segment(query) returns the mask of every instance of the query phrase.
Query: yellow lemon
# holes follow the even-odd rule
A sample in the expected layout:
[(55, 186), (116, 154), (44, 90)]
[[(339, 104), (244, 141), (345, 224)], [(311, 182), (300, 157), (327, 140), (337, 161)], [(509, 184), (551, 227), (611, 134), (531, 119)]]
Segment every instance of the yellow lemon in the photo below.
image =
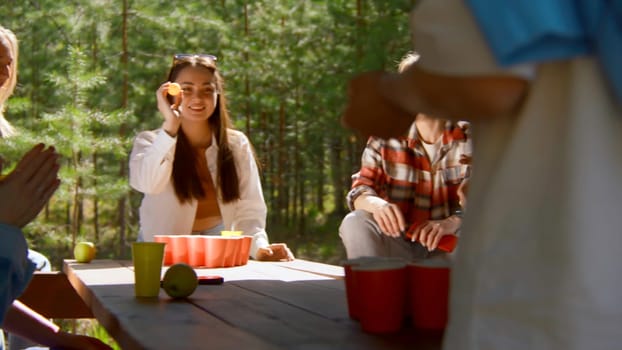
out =
[(174, 96), (178, 95), (181, 91), (181, 86), (177, 83), (170, 83), (168, 87), (168, 94)]

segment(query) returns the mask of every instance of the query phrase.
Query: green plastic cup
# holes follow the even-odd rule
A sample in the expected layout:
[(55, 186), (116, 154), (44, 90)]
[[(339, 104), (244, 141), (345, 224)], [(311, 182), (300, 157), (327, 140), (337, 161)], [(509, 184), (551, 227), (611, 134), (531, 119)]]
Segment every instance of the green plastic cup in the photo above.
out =
[(132, 258), (134, 267), (135, 285), (135, 297), (158, 297), (160, 289), (161, 271), (163, 262), (165, 243), (157, 242), (134, 242), (132, 245)]

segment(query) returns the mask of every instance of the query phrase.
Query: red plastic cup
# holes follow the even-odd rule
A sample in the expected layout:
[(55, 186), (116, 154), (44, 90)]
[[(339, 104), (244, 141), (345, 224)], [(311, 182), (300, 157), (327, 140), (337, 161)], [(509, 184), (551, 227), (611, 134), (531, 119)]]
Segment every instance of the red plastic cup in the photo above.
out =
[(205, 266), (209, 268), (223, 267), (225, 258), (228, 241), (228, 238), (219, 236), (205, 236), (205, 242), (204, 240), (205, 250)]
[(165, 246), (164, 254), (163, 265), (171, 265), (173, 260), (172, 259), (172, 250), (170, 242), (170, 236), (166, 235), (156, 235), (155, 234), (154, 239), (155, 242), (166, 243)]
[(444, 330), (446, 326), (448, 317), (449, 282), (450, 278), (450, 269), (448, 261), (436, 260), (432, 260), (408, 264), (409, 290), (409, 296), (411, 307), (411, 314), (413, 325), (416, 329), (435, 330)]
[(457, 244), (458, 238), (457, 236), (453, 235), (445, 235), (440, 240), (437, 248), (446, 252), (453, 252)]
[(250, 236), (241, 236), (241, 241), (239, 249), (239, 253), (238, 253), (236, 265), (240, 266), (243, 265), (247, 264), (249, 257), (251, 244), (252, 242), (252, 237)]
[(197, 235), (192, 235), (187, 237), (188, 255), (188, 261), (190, 266), (194, 267), (198, 267), (205, 266), (205, 236)]
[(380, 260), (376, 257), (358, 257), (360, 258), (349, 259), (341, 263), (344, 268), (345, 280), (345, 286), (348, 308), (349, 315), (351, 319), (358, 320), (360, 315), (357, 289), (355, 285), (353, 274), (352, 267), (371, 262)]
[[(458, 238), (456, 235), (450, 234), (451, 235), (446, 235), (441, 238), (437, 247), (440, 250), (451, 253), (455, 250), (457, 244)], [(407, 236), (409, 237), (416, 229), (421, 223), (417, 223), (412, 225), (408, 228)]]
[(172, 264), (179, 263), (184, 263), (189, 264), (188, 247), (187, 240), (188, 242), (188, 236), (184, 235), (170, 235), (170, 242), (172, 254)]
[(377, 262), (360, 264), (352, 267), (354, 282), (358, 299), (358, 315), (363, 331), (370, 333), (391, 333), (399, 331), (402, 327), (405, 315), (406, 290), (407, 286), (406, 262), (395, 260), (387, 260)]
[(226, 267), (230, 267), (235, 266), (236, 261), (240, 247), (242, 241), (240, 236), (228, 236), (223, 238), (228, 242), (226, 244), (224, 261), (223, 266)]
[(234, 255), (233, 262), (233, 266), (238, 266), (240, 265), (240, 261), (242, 257), (242, 251), (241, 253), (242, 243), (242, 236), (240, 235), (241, 236), (237, 236), (238, 240), (235, 244), (233, 255)]

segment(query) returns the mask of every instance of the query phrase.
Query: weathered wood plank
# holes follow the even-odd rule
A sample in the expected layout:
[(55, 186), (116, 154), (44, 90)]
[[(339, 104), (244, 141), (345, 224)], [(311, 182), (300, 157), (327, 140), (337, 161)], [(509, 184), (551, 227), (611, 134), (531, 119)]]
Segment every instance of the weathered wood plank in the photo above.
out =
[(133, 272), (130, 262), (95, 261), (91, 264), (66, 263), (67, 276), (74, 287), (99, 320), (124, 349), (184, 349), (189, 348), (234, 349), (398, 349), (440, 350), (441, 335), (416, 332), (406, 325), (400, 333), (383, 336), (367, 334), (361, 331), (359, 323), (348, 318), (344, 284), (338, 275), (341, 268), (301, 261), (295, 264), (250, 261), (246, 266), (216, 269), (196, 269), (199, 275), (222, 275), (225, 280), (224, 285), (201, 285), (188, 300), (172, 300), (162, 291), (158, 299), (136, 299), (133, 295)]
[(280, 349), (256, 337), (218, 319), (185, 300), (178, 301), (170, 299), (162, 291), (159, 298), (135, 298), (133, 287), (133, 271), (129, 268), (105, 262), (96, 262), (89, 266), (84, 266), (65, 262), (64, 270), (73, 287), (91, 309), (94, 315), (123, 349), (195, 349), (199, 348), (234, 349), (246, 348), (253, 349)]
[(366, 341), (352, 342), (350, 338), (359, 339), (360, 335), (356, 329), (347, 325), (342, 325), (298, 307), (270, 297), (258, 292), (256, 286), (260, 284), (274, 284), (279, 285), (286, 283), (290, 286), (295, 282), (285, 282), (274, 280), (250, 280), (226, 282), (220, 286), (204, 286), (195, 292), (190, 300), (211, 314), (247, 332), (252, 332), (269, 342), (288, 349), (305, 348), (310, 347), (344, 349), (365, 349)]
[[(364, 333), (360, 328), (360, 324), (349, 319), (344, 309), (338, 319), (329, 319), (320, 313), (308, 311), (313, 302), (307, 302), (305, 306), (284, 301), (283, 295), (292, 291), (292, 284), (299, 284), (303, 290), (306, 286), (306, 281), (290, 282), (259, 280), (250, 281), (233, 281), (220, 286), (205, 286), (193, 294), (191, 300), (211, 314), (246, 331), (259, 335), (267, 341), (288, 349), (407, 349), (436, 350), (440, 349), (440, 335), (417, 333), (406, 324), (400, 333), (389, 335), (373, 335)], [(316, 299), (318, 309), (323, 309), (325, 304), (331, 305), (327, 300)], [(269, 295), (262, 294), (268, 289), (267, 285), (272, 285), (271, 289), (282, 291)]]
[(232, 282), (241, 287), (241, 288), (250, 289), (266, 298), (270, 298), (275, 299), (283, 303), (291, 304), (307, 312), (315, 314), (327, 319), (338, 321), (349, 320), (346, 297), (344, 292), (328, 286), (341, 283), (343, 281), (331, 280), (324, 281), (293, 281), (289, 282), (277, 281), (238, 281)]
[(297, 259), (290, 262), (279, 262), (274, 264), (291, 269), (303, 271), (312, 273), (337, 279), (343, 279), (345, 275), (343, 267), (339, 266), (331, 265), (309, 261), (305, 260)]
[(259, 262), (250, 260), (247, 265), (227, 268), (201, 268), (195, 269), (197, 273), (206, 275), (213, 274), (226, 276), (229, 281), (237, 280), (258, 279), (266, 279), (271, 280), (275, 279), (285, 281), (308, 280), (324, 280), (333, 279), (332, 277), (311, 272), (300, 269), (289, 269), (282, 266), (282, 263), (270, 262)]
[[(212, 286), (207, 294), (198, 296), (204, 289), (193, 295), (193, 301), (205, 308), (208, 312), (249, 331), (255, 331), (267, 340), (288, 348), (321, 349), (390, 349), (410, 348), (414, 345), (421, 346), (420, 349), (439, 349), (440, 337), (436, 334), (422, 336), (416, 333), (406, 325), (401, 333), (389, 337), (370, 335), (361, 332), (359, 323), (350, 320), (347, 311), (344, 282), (326, 277), (326, 270), (319, 276), (317, 267), (311, 264), (313, 273), (299, 267), (306, 265), (300, 264), (294, 269), (281, 263), (270, 263), (252, 262), (242, 271), (244, 278), (227, 279), (227, 274), (234, 270), (210, 270), (225, 275), (225, 286)], [(240, 287), (245, 291), (237, 291), (230, 286)]]

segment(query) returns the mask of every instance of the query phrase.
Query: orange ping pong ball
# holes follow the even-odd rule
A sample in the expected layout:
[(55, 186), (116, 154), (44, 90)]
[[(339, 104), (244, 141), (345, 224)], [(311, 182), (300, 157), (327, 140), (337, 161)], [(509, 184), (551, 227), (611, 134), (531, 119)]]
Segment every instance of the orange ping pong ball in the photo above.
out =
[(168, 87), (168, 94), (174, 96), (178, 95), (181, 91), (181, 86), (177, 83), (170, 83)]

